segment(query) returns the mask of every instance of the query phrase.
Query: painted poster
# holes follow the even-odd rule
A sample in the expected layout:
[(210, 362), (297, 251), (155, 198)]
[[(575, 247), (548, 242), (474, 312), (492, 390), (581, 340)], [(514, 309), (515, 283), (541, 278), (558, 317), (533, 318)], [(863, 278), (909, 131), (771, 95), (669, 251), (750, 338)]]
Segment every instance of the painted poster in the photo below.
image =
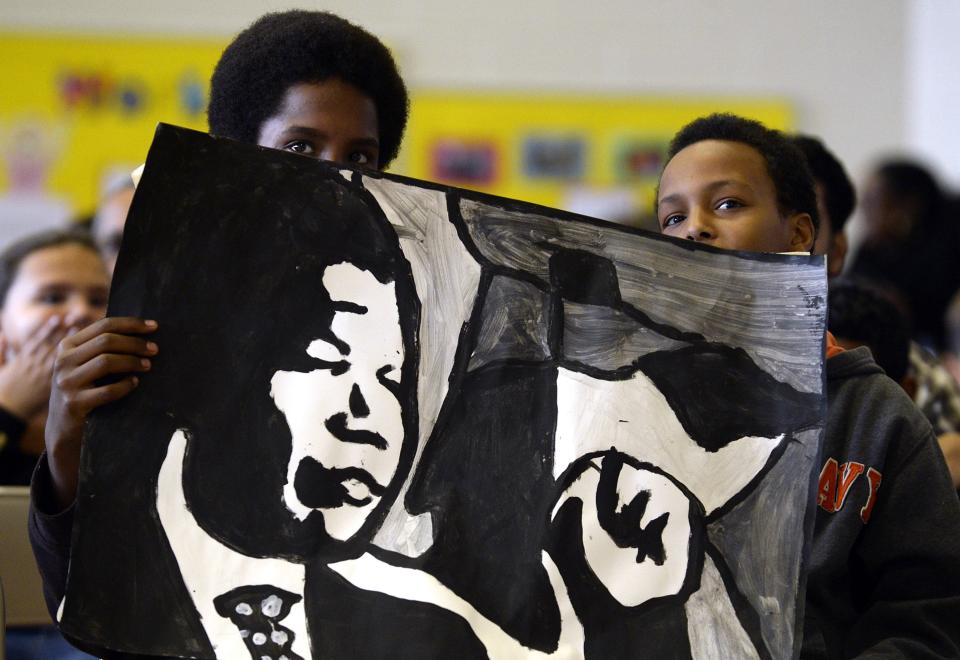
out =
[(804, 553), (812, 528), (812, 473), (823, 423), (824, 266), (821, 258), (722, 252), (532, 205), (388, 175), (354, 170), (161, 125), (133, 204), (117, 269), (109, 313), (158, 319), (160, 355), (133, 395), (92, 418), (83, 455), (73, 558), (60, 622), (67, 633), (96, 647), (158, 655), (209, 658), (783, 658), (797, 655), (801, 633)]

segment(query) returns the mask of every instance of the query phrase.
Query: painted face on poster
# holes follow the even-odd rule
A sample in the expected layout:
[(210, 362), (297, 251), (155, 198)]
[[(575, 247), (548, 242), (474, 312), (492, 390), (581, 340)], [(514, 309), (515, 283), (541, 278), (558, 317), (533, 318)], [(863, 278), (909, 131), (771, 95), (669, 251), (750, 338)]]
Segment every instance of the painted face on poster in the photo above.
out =
[(309, 372), (277, 371), (271, 380), (271, 396), (285, 416), (291, 432), (293, 442), (283, 494), (284, 505), (301, 521), (312, 515), (322, 515), (326, 532), (334, 539), (345, 542), (355, 534), (378, 503), (397, 470), (404, 431), (398, 391), (403, 348), (394, 283), (380, 283), (372, 274), (347, 263), (327, 267), (322, 280), (336, 309), (331, 328), (339, 344), (316, 338), (306, 349), (318, 366)]

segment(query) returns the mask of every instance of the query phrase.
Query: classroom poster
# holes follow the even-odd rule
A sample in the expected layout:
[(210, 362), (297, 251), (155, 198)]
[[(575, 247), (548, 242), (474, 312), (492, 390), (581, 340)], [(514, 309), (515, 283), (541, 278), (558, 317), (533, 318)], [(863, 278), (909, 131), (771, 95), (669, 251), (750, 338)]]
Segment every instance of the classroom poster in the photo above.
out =
[(161, 352), (133, 395), (93, 416), (85, 439), (72, 559), (60, 623), (67, 634), (97, 648), (198, 658), (659, 658), (797, 657), (802, 629), (805, 552), (813, 529), (813, 474), (824, 417), (825, 276), (823, 258), (720, 251), (517, 201), (385, 174), (351, 169), (162, 125), (153, 143), (125, 232), (109, 312), (157, 319)]

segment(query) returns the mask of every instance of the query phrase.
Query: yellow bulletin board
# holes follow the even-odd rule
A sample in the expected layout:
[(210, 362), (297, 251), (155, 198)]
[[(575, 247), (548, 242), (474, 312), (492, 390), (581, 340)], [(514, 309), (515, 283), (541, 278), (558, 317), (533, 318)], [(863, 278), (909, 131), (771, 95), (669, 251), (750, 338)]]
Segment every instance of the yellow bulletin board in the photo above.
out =
[(764, 99), (700, 99), (645, 96), (617, 97), (586, 95), (553, 95), (431, 91), (416, 93), (403, 151), (396, 168), (413, 177), (434, 180), (556, 207), (569, 208), (573, 195), (602, 197), (611, 192), (627, 196), (635, 212), (647, 212), (652, 208), (653, 192), (669, 139), (684, 124), (699, 116), (723, 110), (754, 118), (773, 128), (791, 129), (794, 113), (787, 101)]
[(214, 65), (229, 39), (190, 40), (141, 37), (124, 38), (0, 33), (0, 80), (4, 80), (0, 103), (0, 151), (3, 157), (0, 172), (0, 197), (46, 196), (70, 207), (74, 213), (90, 212), (108, 179), (144, 161), (157, 121), (205, 130), (208, 81)]

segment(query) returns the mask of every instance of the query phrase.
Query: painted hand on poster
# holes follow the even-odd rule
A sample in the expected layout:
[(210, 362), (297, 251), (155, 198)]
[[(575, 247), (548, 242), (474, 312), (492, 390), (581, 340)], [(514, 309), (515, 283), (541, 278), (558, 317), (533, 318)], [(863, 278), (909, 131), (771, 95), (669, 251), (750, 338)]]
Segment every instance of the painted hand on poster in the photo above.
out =
[(557, 542), (579, 542), (583, 550), (583, 574), (592, 573), (603, 588), (622, 606), (635, 607), (655, 598), (679, 593), (687, 580), (689, 564), (696, 566), (700, 563), (689, 558), (702, 546), (702, 507), (677, 482), (650, 465), (643, 464), (611, 448), (606, 452), (580, 458), (560, 481), (568, 484), (553, 511), (554, 533)]

